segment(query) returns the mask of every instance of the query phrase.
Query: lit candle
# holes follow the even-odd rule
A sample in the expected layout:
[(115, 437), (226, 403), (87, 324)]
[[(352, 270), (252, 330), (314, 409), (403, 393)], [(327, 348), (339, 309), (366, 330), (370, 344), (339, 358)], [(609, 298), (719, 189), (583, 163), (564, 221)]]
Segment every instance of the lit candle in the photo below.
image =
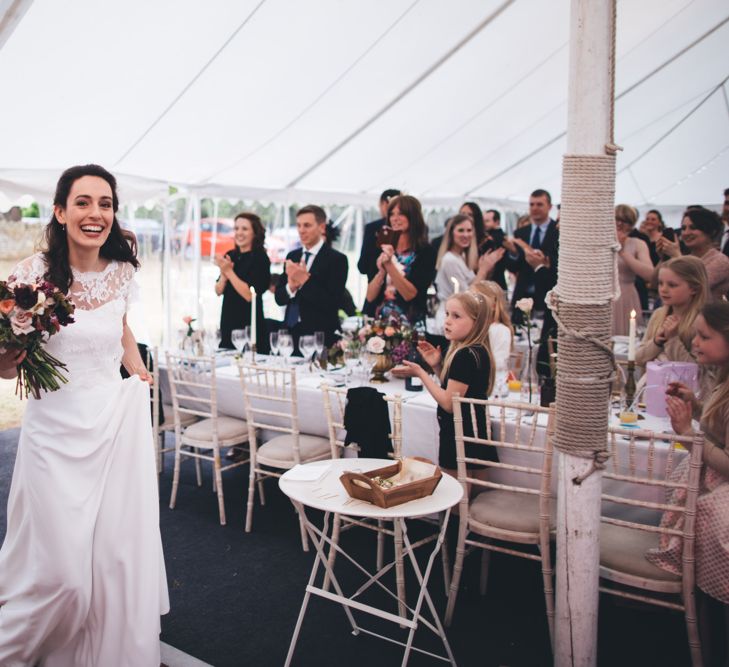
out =
[(628, 361), (635, 361), (636, 333), (636, 311), (632, 309), (630, 313), (629, 330), (628, 355)]
[(253, 347), (256, 343), (257, 339), (256, 332), (256, 292), (254, 287), (250, 285), (251, 299), (251, 346)]
[(458, 293), (460, 290), (460, 286), (458, 281), (456, 277), (451, 277), (451, 280), (453, 284), (454, 289), (454, 293)]

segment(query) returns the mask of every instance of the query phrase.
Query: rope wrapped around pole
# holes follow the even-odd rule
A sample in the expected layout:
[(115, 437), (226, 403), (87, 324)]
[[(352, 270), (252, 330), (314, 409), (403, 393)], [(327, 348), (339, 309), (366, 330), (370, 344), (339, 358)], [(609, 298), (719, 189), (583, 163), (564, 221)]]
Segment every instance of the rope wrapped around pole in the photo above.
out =
[(559, 282), (549, 295), (548, 302), (558, 326), (556, 438), (556, 447), (563, 452), (595, 460), (590, 472), (573, 482), (580, 484), (592, 471), (603, 467), (606, 459), (606, 437), (610, 392), (617, 370), (610, 342), (611, 301), (619, 295), (617, 264), (618, 246), (613, 225), (597, 223), (614, 217), (615, 155), (565, 155), (563, 166), (563, 194), (560, 221)]

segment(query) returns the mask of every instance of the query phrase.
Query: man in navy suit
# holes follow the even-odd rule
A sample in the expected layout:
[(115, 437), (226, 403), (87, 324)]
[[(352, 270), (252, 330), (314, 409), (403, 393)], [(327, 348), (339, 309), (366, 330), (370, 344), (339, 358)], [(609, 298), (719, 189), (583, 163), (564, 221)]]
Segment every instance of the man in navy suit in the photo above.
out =
[[(361, 251), (357, 266), (360, 273), (368, 276), (367, 277), (369, 283), (377, 272), (376, 261), (380, 253), (380, 251), (376, 244), (376, 233), (386, 224), (387, 218), (387, 212), (389, 201), (393, 198), (401, 194), (400, 190), (394, 189), (387, 189), (381, 195), (379, 203), (381, 218), (366, 224), (364, 228)], [(374, 316), (374, 309), (366, 300), (361, 311), (366, 315)]]
[[(513, 239), (505, 238), (503, 244), (507, 251), (506, 257), (506, 268), (517, 274), (512, 304), (522, 298), (529, 297), (534, 299), (534, 311), (543, 311), (544, 317), (537, 353), (537, 372), (542, 376), (550, 376), (548, 338), (557, 338), (557, 327), (551, 312), (545, 305), (546, 293), (556, 285), (557, 279), (559, 244), (558, 223), (549, 217), (551, 206), (551, 196), (546, 190), (538, 189), (530, 195), (529, 206), (530, 224), (516, 230)], [(512, 321), (516, 324), (523, 323), (523, 313), (519, 310), (512, 307)]]
[(296, 348), (300, 336), (320, 331), (324, 331), (326, 347), (331, 346), (337, 339), (336, 332), (340, 325), (338, 313), (339, 306), (343, 301), (348, 271), (348, 261), (345, 255), (335, 250), (326, 243), (326, 213), (320, 206), (308, 205), (299, 210), (296, 217), (297, 229), (302, 246), (288, 253), (285, 263), (285, 280), (280, 280), (276, 288), (275, 297), (277, 304), (287, 307), (283, 325), (291, 331)]
[(503, 245), (508, 252), (505, 256), (507, 269), (517, 274), (517, 279), (511, 304), (524, 297), (534, 298), (534, 311), (541, 311), (545, 309), (544, 299), (547, 292), (555, 286), (557, 279), (557, 270), (559, 246), (559, 234), (556, 222), (549, 217), (551, 206), (551, 195), (545, 190), (539, 189), (532, 192), (529, 202), (530, 224), (516, 230), (513, 238), (504, 237)]

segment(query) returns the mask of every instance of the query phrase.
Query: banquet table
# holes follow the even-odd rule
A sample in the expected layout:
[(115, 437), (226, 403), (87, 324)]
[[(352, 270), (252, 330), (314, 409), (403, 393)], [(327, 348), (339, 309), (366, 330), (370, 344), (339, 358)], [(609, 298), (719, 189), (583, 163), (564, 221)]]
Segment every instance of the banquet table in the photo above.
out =
[[(402, 400), (402, 430), (403, 434), (402, 455), (407, 456), (419, 456), (438, 463), (439, 433), (435, 400), (427, 391), (413, 392), (407, 391), (403, 380), (392, 378), (384, 384), (368, 385), (366, 377), (359, 376), (348, 386), (373, 386), (389, 396), (399, 395)], [(300, 358), (289, 362), (296, 371), (299, 423), (300, 433), (328, 437), (328, 426), (320, 387), (324, 383), (336, 386), (345, 386), (346, 372), (342, 369), (326, 372), (310, 369)], [(229, 356), (220, 356), (217, 363), (216, 375), (219, 414), (245, 419), (243, 393), (235, 360)], [(495, 482), (523, 484), (538, 489), (540, 481), (536, 476), (512, 471), (493, 470), (491, 474)], [(652, 510), (615, 506), (608, 509), (609, 514), (620, 518), (645, 520), (657, 523), (661, 514)], [(539, 452), (515, 451), (505, 449), (500, 452), (502, 463), (540, 467)], [(643, 414), (639, 428), (659, 432), (671, 432), (670, 422), (666, 419)], [(661, 489), (636, 488), (630, 491), (636, 498), (660, 503), (664, 501)], [(517, 426), (514, 413), (507, 413), (505, 438), (513, 439)], [(539, 414), (536, 441), (540, 445), (546, 436), (546, 415)], [(160, 362), (160, 385), (164, 396), (170, 396), (164, 360)], [(657, 470), (668, 455), (668, 446), (659, 447), (653, 453)], [(532, 427), (531, 417), (522, 415), (522, 421), (519, 425), (525, 442)], [(649, 454), (639, 441), (635, 453), (639, 465)], [(606, 479), (605, 490), (610, 493), (619, 491), (620, 483)], [(281, 365), (282, 361), (259, 355), (256, 363)], [(552, 489), (555, 496), (557, 487), (557, 455), (553, 466)], [(610, 419), (610, 426), (620, 427), (617, 410), (613, 408)], [(615, 472), (624, 472), (628, 456), (621, 453), (619, 466)], [(517, 393), (510, 395), (509, 400), (519, 401), (521, 396)], [(684, 450), (675, 453), (679, 458), (686, 455)], [(627, 442), (623, 445), (619, 440), (618, 446), (627, 448)]]

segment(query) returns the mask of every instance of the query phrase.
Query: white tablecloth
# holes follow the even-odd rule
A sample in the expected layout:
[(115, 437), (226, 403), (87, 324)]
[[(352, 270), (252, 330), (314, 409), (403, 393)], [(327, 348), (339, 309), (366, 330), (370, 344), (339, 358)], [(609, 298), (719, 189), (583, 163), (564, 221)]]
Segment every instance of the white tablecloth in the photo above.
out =
[[(392, 378), (388, 383), (372, 386), (389, 395), (400, 395), (403, 399), (403, 454), (407, 456), (419, 456), (438, 462), (439, 428), (436, 415), (436, 402), (427, 391), (406, 392), (404, 380)], [(343, 371), (335, 371), (326, 375), (322, 372), (309, 372), (307, 364), (296, 364), (300, 433), (328, 437), (328, 431), (320, 385), (325, 382), (335, 385), (344, 383)], [(218, 407), (220, 414), (241, 418), (245, 418), (243, 395), (237, 368), (230, 358), (222, 358), (217, 369)], [(499, 455), (502, 462), (517, 465), (540, 466), (540, 455), (500, 448)], [(492, 476), (493, 481), (539, 487), (539, 480), (535, 475), (506, 471), (493, 471)], [(657, 523), (659, 513), (622, 507), (613, 507), (608, 512), (613, 515), (634, 518), (641, 516)], [(631, 496), (655, 502), (664, 502), (662, 490), (638, 488), (633, 485)], [(670, 424), (667, 420), (646, 415), (639, 428), (670, 432)], [(667, 456), (668, 448), (658, 446), (655, 453), (655, 469), (660, 470)], [(619, 446), (618, 471), (625, 472), (627, 463), (627, 442), (624, 448)], [(161, 388), (167, 402), (171, 401), (165, 369), (161, 368)], [(545, 415), (539, 415), (537, 438), (546, 438)], [(647, 459), (647, 449), (638, 444), (636, 448), (637, 464), (641, 463), (641, 458)], [(516, 425), (514, 419), (507, 419), (507, 439), (513, 438)], [(617, 482), (606, 481), (605, 490), (609, 493), (617, 492), (619, 486)], [(552, 489), (556, 494), (557, 455), (554, 460)], [(521, 425), (523, 438), (531, 427), (531, 421)], [(614, 410), (611, 414), (611, 425), (620, 426)], [(516, 393), (511, 399), (520, 400)]]

